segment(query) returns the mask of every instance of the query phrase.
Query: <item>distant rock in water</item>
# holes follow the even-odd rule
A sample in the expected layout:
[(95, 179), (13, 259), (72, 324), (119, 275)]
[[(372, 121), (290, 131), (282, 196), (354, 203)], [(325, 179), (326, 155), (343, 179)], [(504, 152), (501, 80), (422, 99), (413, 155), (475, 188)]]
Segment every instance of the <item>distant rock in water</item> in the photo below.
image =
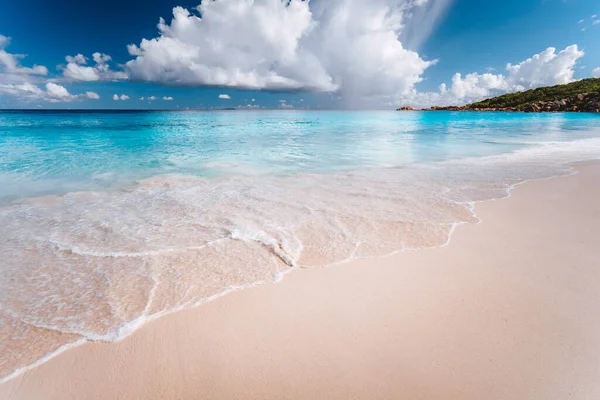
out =
[(404, 106), (399, 108), (398, 107), (397, 111), (415, 111), (418, 110), (414, 108), (409, 106)]
[[(591, 112), (600, 113), (600, 78), (591, 78), (564, 85), (559, 85), (534, 89), (523, 92), (512, 93), (463, 106), (433, 106), (422, 111), (494, 111), (517, 112)], [(397, 110), (415, 110), (411, 107), (405, 106)]]

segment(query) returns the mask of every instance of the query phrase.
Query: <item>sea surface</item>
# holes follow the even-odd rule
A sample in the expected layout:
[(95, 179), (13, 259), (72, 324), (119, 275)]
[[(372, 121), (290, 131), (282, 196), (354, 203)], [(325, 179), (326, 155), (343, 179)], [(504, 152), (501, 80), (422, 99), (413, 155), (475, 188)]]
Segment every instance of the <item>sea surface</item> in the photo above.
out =
[(507, 196), (513, 186), (527, 180), (573, 173), (570, 163), (600, 158), (600, 116), (595, 114), (532, 114), (510, 113), (278, 111), (249, 112), (0, 112), (0, 377), (7, 379), (69, 347), (89, 340), (118, 341), (150, 319), (212, 299), (236, 289), (277, 281), (291, 269), (322, 267), (357, 258), (376, 257), (404, 250), (446, 245), (456, 225), (479, 222), (473, 208), (475, 202)]

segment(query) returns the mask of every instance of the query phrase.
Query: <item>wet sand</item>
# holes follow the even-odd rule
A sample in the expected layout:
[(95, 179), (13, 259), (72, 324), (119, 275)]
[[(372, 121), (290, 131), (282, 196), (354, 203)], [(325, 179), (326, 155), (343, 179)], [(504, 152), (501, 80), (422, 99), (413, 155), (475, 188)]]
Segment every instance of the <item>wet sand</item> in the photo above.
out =
[(119, 343), (88, 343), (65, 352), (1, 385), (0, 399), (508, 399), (600, 399), (600, 164), (580, 166), (578, 175), (530, 182), (515, 188), (510, 199), (477, 203), (476, 210), (483, 223), (458, 227), (447, 247), (400, 253), (389, 257), (355, 261), (326, 269), (298, 270), (286, 276), (283, 282), (239, 291), (194, 309), (178, 312), (151, 322)]

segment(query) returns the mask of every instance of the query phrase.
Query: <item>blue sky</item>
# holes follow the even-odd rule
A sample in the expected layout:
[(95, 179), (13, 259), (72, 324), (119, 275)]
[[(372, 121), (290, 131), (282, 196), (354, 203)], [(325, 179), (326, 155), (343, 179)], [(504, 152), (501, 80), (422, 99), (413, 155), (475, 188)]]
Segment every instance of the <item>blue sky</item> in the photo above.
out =
[[(194, 20), (199, 1), (144, 0), (122, 1), (24, 0), (18, 1), (0, 0), (0, 35), (11, 38), (0, 49), (19, 64), (11, 69), (0, 60), (0, 108), (218, 108), (248, 106), (268, 108), (389, 108), (399, 104), (459, 103), (503, 92), (590, 77), (600, 65), (600, 22), (600, 3), (596, 0), (532, 0), (524, 1), (430, 0), (421, 6), (420, 0), (346, 0), (335, 2), (312, 0), (310, 4), (297, 0), (287, 7), (275, 4), (281, 0), (257, 0), (248, 8), (249, 0), (217, 0), (204, 9), (203, 21)], [(74, 74), (65, 73), (66, 56), (85, 55), (85, 63), (73, 61)], [(556, 49), (510, 72), (506, 70), (507, 63), (517, 65), (552, 47)], [(171, 22), (176, 5), (190, 10), (193, 15), (180, 14), (177, 24)], [(111, 61), (94, 64), (92, 53), (110, 55)], [(46, 75), (29, 71), (33, 64), (47, 67)], [(142, 39), (158, 39), (153, 47), (143, 48)], [(160, 17), (164, 17), (166, 30), (159, 34), (157, 26)], [(114, 94), (129, 97), (125, 100), (113, 100)], [(128, 49), (130, 43), (138, 46), (139, 51)], [(230, 99), (218, 98), (225, 93)]]

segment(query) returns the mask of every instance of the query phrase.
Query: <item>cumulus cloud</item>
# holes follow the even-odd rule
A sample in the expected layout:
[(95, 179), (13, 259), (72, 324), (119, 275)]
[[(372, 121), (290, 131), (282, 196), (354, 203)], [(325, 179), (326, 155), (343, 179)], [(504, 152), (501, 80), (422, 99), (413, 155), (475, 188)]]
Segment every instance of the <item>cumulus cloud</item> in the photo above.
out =
[(128, 78), (128, 74), (123, 71), (114, 71), (110, 69), (109, 63), (112, 59), (109, 55), (96, 52), (91, 56), (95, 64), (94, 66), (87, 66), (88, 58), (81, 54), (77, 54), (76, 56), (66, 56), (67, 64), (63, 72), (64, 77), (76, 81), (108, 81), (123, 80)]
[(573, 81), (574, 67), (579, 59), (586, 54), (576, 45), (572, 45), (557, 53), (555, 48), (551, 47), (540, 53), (516, 65), (508, 64), (506, 68), (509, 73), (508, 79), (511, 84), (516, 85), (521, 85), (527, 88), (559, 84), (565, 84)]
[(66, 61), (69, 63), (82, 64), (86, 64), (87, 62), (87, 58), (81, 54), (77, 54), (76, 56), (66, 56)]
[(600, 67), (596, 68), (592, 71), (592, 76), (596, 78), (600, 78)]
[[(487, 73), (483, 74), (473, 73), (468, 74), (463, 78), (460, 73), (456, 73), (452, 79), (452, 84), (449, 91), (455, 98), (460, 99), (467, 97), (470, 98), (479, 98), (489, 96), (494, 90), (502, 91), (506, 91), (510, 90), (510, 86), (504, 76)], [(443, 94), (446, 91), (445, 86), (439, 89)]]
[[(7, 53), (6, 48), (10, 43), (10, 38), (0, 35), (0, 95), (6, 95), (13, 96), (24, 102), (33, 101), (67, 102), (79, 99), (95, 99), (99, 97), (95, 92), (88, 92), (84, 94), (71, 94), (64, 86), (44, 78), (48, 74), (48, 70), (45, 66), (35, 65), (31, 67), (26, 67), (21, 65), (21, 61), (25, 58), (25, 55)], [(70, 61), (76, 63), (85, 63), (86, 61), (82, 55), (78, 55), (70, 58)]]
[(34, 83), (30, 82), (25, 82), (23, 83), (0, 83), (0, 95), (8, 95), (16, 97), (24, 101), (37, 101), (41, 100), (51, 102), (69, 102), (78, 99), (82, 99), (86, 98), (91, 99), (96, 99), (100, 97), (94, 92), (88, 92), (84, 94), (75, 95), (70, 93), (64, 86), (57, 84), (53, 82), (49, 82), (44, 85), (45, 90)]
[(501, 93), (519, 91), (544, 86), (549, 86), (559, 84), (564, 84), (574, 81), (574, 68), (578, 59), (584, 56), (584, 52), (575, 45), (571, 45), (557, 53), (555, 48), (550, 47), (542, 52), (531, 57), (526, 60), (514, 65), (510, 63), (506, 66), (507, 75), (486, 73), (481, 75), (476, 73), (468, 74), (463, 78), (460, 73), (453, 77), (451, 87), (448, 91), (457, 99), (477, 99)]
[(179, 7), (174, 8), (172, 21), (168, 23), (161, 17), (158, 27), (160, 35), (153, 39), (143, 39), (140, 44), (128, 46), (129, 53), (136, 58), (126, 63), (126, 67), (133, 79), (171, 85), (236, 87), (241, 89), (336, 91), (357, 96), (378, 96), (409, 92), (415, 84), (421, 81), (423, 72), (436, 62), (424, 60), (418, 53), (403, 46), (402, 39), (416, 47), (428, 36), (433, 25), (450, 0), (350, 0), (310, 2), (299, 0), (219, 0), (203, 2), (192, 11)]
[(173, 99), (173, 97), (169, 96), (164, 96), (162, 99), (166, 101), (172, 101)]
[(571, 45), (557, 53), (555, 48), (549, 48), (517, 64), (506, 64), (506, 74), (498, 74), (488, 73), (480, 74), (475, 72), (464, 75), (458, 73), (453, 76), (449, 86), (445, 84), (440, 85), (439, 92), (421, 92), (413, 91), (406, 96), (402, 96), (398, 103), (422, 107), (434, 104), (439, 105), (459, 105), (506, 93), (526, 90), (542, 86), (549, 86), (559, 84), (565, 84), (574, 81), (574, 74), (577, 61), (584, 56), (584, 52), (575, 45)]
[(119, 101), (119, 100), (123, 101), (128, 100), (131, 98), (127, 95), (123, 94), (120, 96), (116, 94), (114, 94), (112, 98), (115, 101)]
[(225, 94), (221, 94), (217, 97), (220, 99), (231, 99), (231, 97), (229, 95)]
[(54, 83), (50, 82), (45, 85), (47, 94), (52, 98), (63, 100), (70, 100), (76, 97), (69, 93), (65, 87)]
[(45, 92), (34, 84), (27, 82), (18, 84), (10, 83), (0, 83), (0, 94), (9, 95), (18, 97), (26, 99), (40, 99), (45, 97)]
[(151, 96), (147, 98), (149, 101), (153, 101), (157, 99), (157, 97), (155, 96)]
[(6, 47), (10, 44), (11, 40), (10, 38), (2, 35), (0, 35), (0, 72), (4, 76), (3, 81), (23, 81), (25, 77), (35, 75), (40, 76), (44, 76), (48, 74), (48, 70), (45, 66), (35, 65), (32, 67), (27, 67), (21, 66), (20, 61), (27, 56), (20, 54), (12, 54), (7, 52)]

